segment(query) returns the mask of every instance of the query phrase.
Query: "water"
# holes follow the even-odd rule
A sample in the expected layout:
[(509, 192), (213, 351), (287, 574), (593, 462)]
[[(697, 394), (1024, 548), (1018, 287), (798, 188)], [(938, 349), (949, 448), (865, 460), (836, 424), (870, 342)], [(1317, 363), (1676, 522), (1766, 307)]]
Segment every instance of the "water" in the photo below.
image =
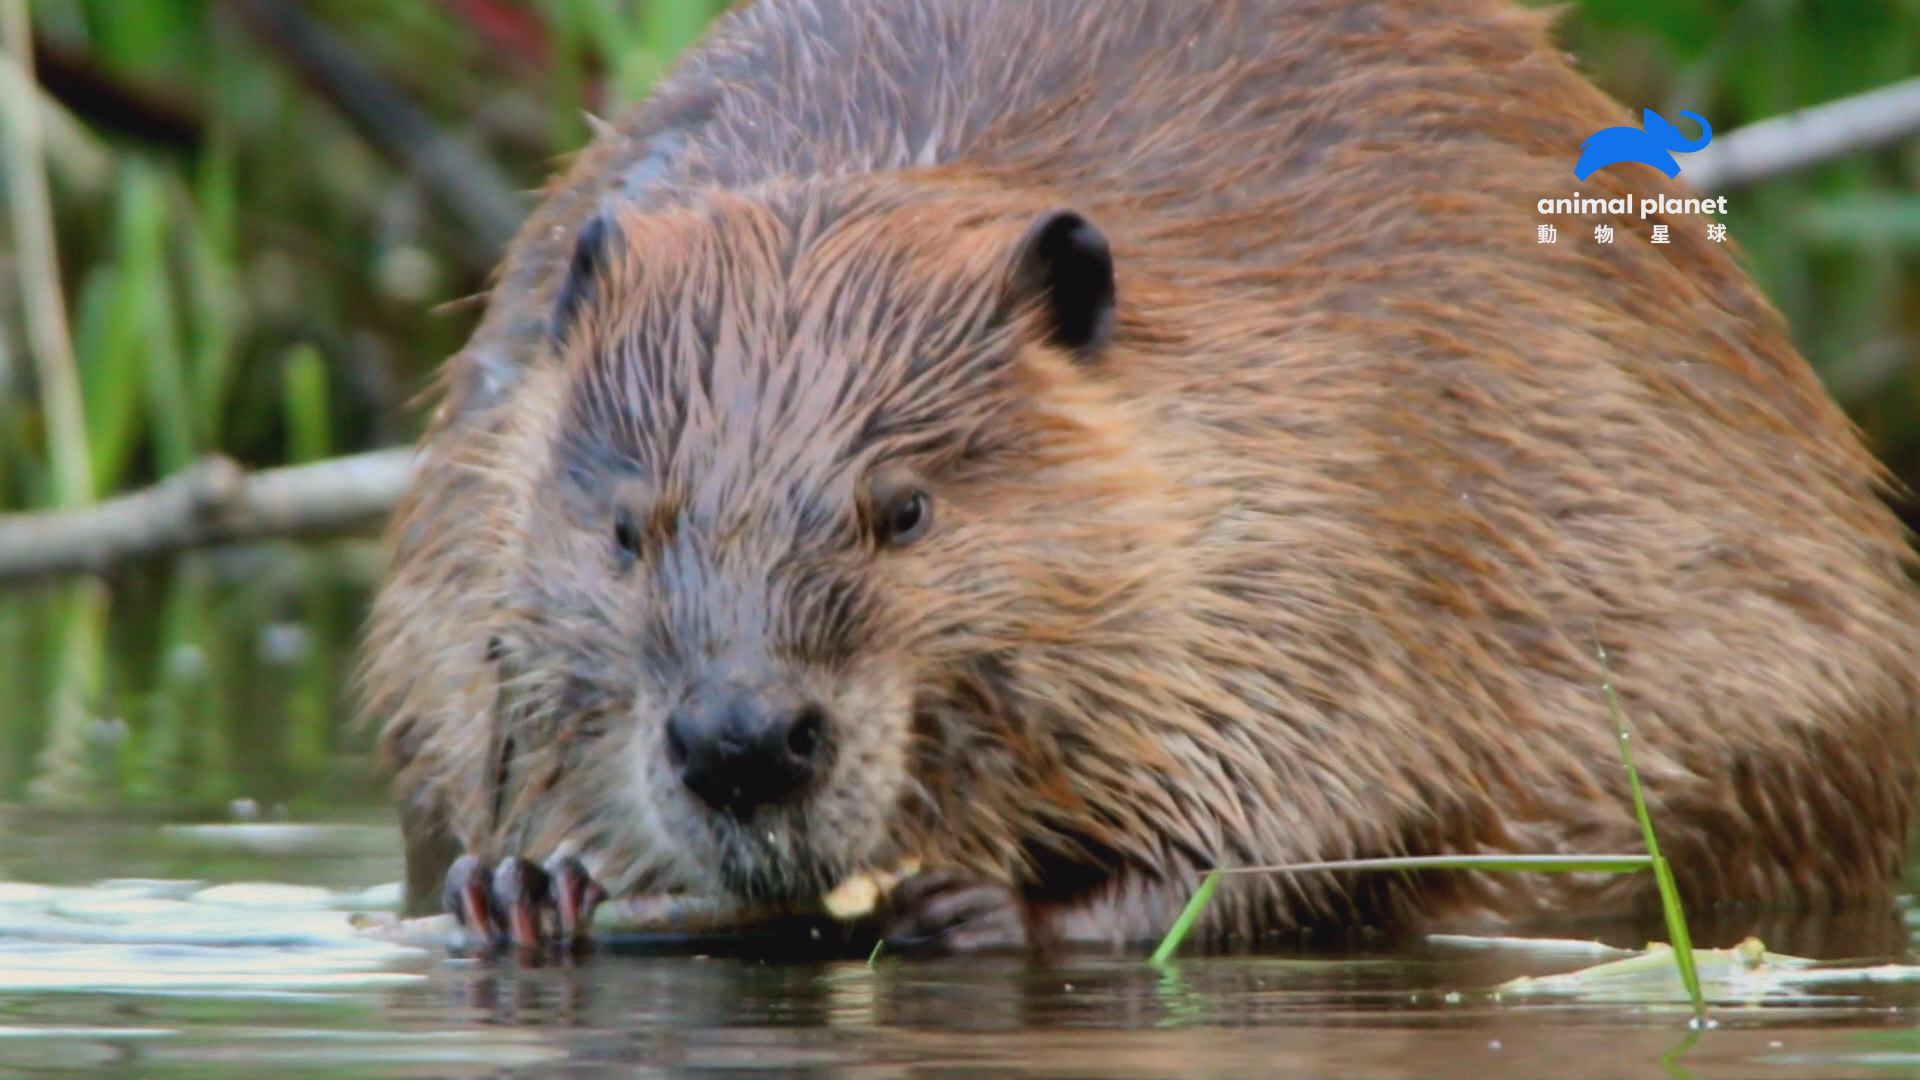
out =
[[(1571, 970), (1596, 962), (1594, 954), (1429, 941), (1367, 953), (1185, 959), (1163, 972), (1137, 958), (1075, 957), (1042, 964), (1006, 959), (769, 964), (659, 950), (610, 952), (541, 967), (451, 958), (442, 950), (381, 942), (357, 930), (353, 913), (392, 909), (402, 866), (398, 840), (372, 772), (365, 736), (344, 722), (349, 643), (368, 581), (363, 551), (259, 562), (212, 562), (85, 600), (61, 592), (0, 598), (0, 656), (28, 658), (0, 668), (0, 1075), (257, 1076), (262, 1074), (442, 1076), (796, 1072), (822, 1076), (980, 1075), (1461, 1077), (1516, 1076), (1879, 1077), (1920, 1072), (1920, 985), (1906, 969), (1879, 969), (1877, 978), (1808, 983), (1797, 973), (1720, 983), (1713, 1030), (1694, 1035), (1665, 975), (1571, 998), (1492, 992), (1511, 977)], [(1872, 927), (1802, 925), (1767, 934), (1770, 946), (1876, 960), (1912, 947), (1897, 915)]]
[[(10, 820), (0, 855), (14, 884), (0, 885), (0, 1067), (19, 1072), (247, 1076), (286, 1068), (310, 1075), (481, 1075), (774, 1069), (835, 1076), (895, 1076), (922, 1070), (1051, 1076), (1294, 1075), (1361, 1077), (1608, 1076), (1885, 1076), (1890, 1066), (1920, 1071), (1920, 989), (1909, 983), (1855, 986), (1715, 1009), (1719, 1025), (1689, 1048), (1685, 1009), (1660, 998), (1598, 1002), (1496, 1000), (1486, 990), (1515, 975), (1576, 968), (1592, 958), (1429, 943), (1377, 955), (1192, 959), (1158, 972), (1136, 958), (1080, 958), (1039, 965), (1008, 959), (765, 964), (695, 956), (603, 954), (545, 967), (451, 958), (436, 950), (388, 944), (360, 935), (347, 913), (392, 904), (399, 857), (391, 832), (369, 821), (182, 830), (144, 820), (38, 817)], [(80, 885), (21, 885), (36, 865)], [(219, 875), (175, 876), (216, 862)]]

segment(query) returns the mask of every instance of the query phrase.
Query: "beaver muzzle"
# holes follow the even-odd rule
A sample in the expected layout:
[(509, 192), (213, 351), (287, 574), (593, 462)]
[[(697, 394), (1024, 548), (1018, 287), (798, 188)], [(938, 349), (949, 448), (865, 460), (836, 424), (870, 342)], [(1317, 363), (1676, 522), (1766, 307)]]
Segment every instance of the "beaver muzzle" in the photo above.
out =
[(763, 807), (775, 807), (798, 799), (827, 768), (826, 709), (793, 684), (778, 679), (731, 679), (699, 685), (667, 720), (666, 750), (670, 764), (685, 787), (705, 805), (743, 821)]

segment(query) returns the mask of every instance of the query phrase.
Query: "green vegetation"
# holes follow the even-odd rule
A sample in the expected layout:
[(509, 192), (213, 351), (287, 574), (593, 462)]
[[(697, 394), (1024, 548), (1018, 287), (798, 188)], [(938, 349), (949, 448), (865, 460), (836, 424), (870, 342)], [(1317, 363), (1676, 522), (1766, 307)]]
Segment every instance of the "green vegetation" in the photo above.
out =
[(1631, 754), (1631, 737), (1613, 685), (1604, 647), (1596, 647), (1602, 671), (1602, 690), (1616, 735), (1633, 805), (1655, 876), (1663, 916), (1680, 976), (1692, 1003), (1696, 1022), (1705, 1022), (1705, 1007), (1684, 911), (1670, 865), (1660, 852), (1654, 826)]
[[(1201, 914), (1217, 893), (1224, 870), (1213, 870), (1204, 875), (1199, 886), (1186, 904), (1165, 936), (1150, 956), (1150, 963), (1157, 965), (1166, 964), (1171, 960)], [(1273, 867), (1273, 872), (1287, 872), (1287, 867)]]
[[(16, 33), (34, 40), (40, 88), (30, 89), (10, 55), (0, 66), (7, 113), (31, 109), (41, 136), (37, 158), (7, 153), (0, 258), (0, 511), (72, 504), (151, 483), (214, 451), (258, 467), (406, 442), (420, 419), (409, 403), (469, 330), (496, 248), (433, 187), (354, 124), (243, 17), (251, 0), (0, 0)], [(363, 748), (344, 722), (352, 636), (376, 559), (363, 541), (202, 555), (107, 580), (8, 593), (0, 604), (0, 799), (27, 793), (54, 803), (185, 801), (210, 805), (267, 788), (290, 798), (340, 770), (339, 754)], [(719, 0), (485, 0), (391, 5), (318, 0), (296, 5), (439, 131), (503, 174), (506, 198), (517, 202), (589, 135), (586, 113), (610, 115), (641, 94), (722, 5)], [(1920, 146), (1908, 143), (1732, 193), (1730, 230), (1825, 379), (1902, 479), (1920, 482)], [(1562, 15), (1562, 38), (1597, 80), (1628, 106), (1704, 112), (1719, 131), (1891, 82), (1920, 70), (1920, 6), (1909, 0), (1810, 5), (1753, 0), (1581, 0)], [(71, 393), (42, 368), (41, 337), (62, 322), (71, 341)], [(32, 230), (54, 237), (56, 262), (35, 257)], [(45, 176), (47, 202), (32, 199), (30, 171)]]
[[(215, 452), (252, 467), (306, 462), (411, 440), (422, 417), (410, 404), (469, 331), (500, 241), (484, 207), (517, 207), (590, 133), (588, 114), (610, 116), (644, 93), (726, 0), (280, 0), (328, 33), (429, 126), (490, 169), (462, 205), (356, 123), (244, 14), (277, 6), (268, 0), (0, 0), (0, 130), (0, 512), (72, 506), (156, 482)], [(197, 554), (96, 579), (0, 593), (0, 807), (23, 800), (75, 815), (130, 806), (159, 817), (334, 814), (357, 802), (388, 811), (363, 733), (349, 724), (353, 642), (380, 559), (361, 538)], [(1730, 193), (1729, 232), (1823, 379), (1902, 482), (1920, 487), (1920, 139)], [(1719, 133), (1920, 73), (1920, 0), (1573, 0), (1563, 6), (1561, 37), (1592, 77), (1628, 107), (1704, 113)], [(1661, 853), (1604, 653), (1601, 682), (1646, 853), (1392, 858), (1210, 871), (1152, 958), (1169, 1025), (1212, 1021), (1201, 968), (1170, 962), (1228, 875), (1314, 872), (1653, 873), (1677, 968), (1697, 1023), (1661, 1062), (1675, 1076), (1706, 1015), (1699, 968), (1716, 987), (1716, 952), (1694, 954), (1671, 867)], [(1048, 998), (1024, 981), (983, 984), (1032, 1017), (1127, 1017), (1132, 1000), (1084, 983), (1077, 998)], [(686, 997), (705, 1024), (716, 994), (757, 1004), (769, 985), (760, 970), (698, 964)], [(840, 995), (824, 1015), (912, 1019), (930, 998), (880, 965), (887, 996)], [(21, 844), (22, 876), (92, 878), (123, 870), (111, 845), (70, 866)], [(164, 865), (215, 879), (270, 872), (235, 854), (185, 843)], [(245, 1016), (175, 996), (168, 1016), (220, 1020), (223, 1040), (261, 1027), (262, 1001), (243, 1001)], [(485, 1029), (508, 1033), (514, 1053), (538, 1051), (519, 1028), (549, 1015), (519, 997)], [(352, 1038), (311, 1053), (413, 1054), (420, 1045)], [(1871, 1051), (1920, 1053), (1914, 1032), (1870, 1031)], [(463, 1039), (455, 1067), (503, 1050)], [(572, 992), (551, 1028), (581, 1028)], [(30, 38), (39, 78), (29, 82), (15, 59)], [(287, 1015), (303, 1031), (336, 1022), (309, 1011)], [(1325, 1039), (1339, 1068), (1357, 1066), (1345, 1042)], [(780, 1027), (806, 1022), (808, 1008), (781, 1004)], [(1300, 1007), (1258, 981), (1252, 996)], [(286, 1041), (276, 1032), (265, 1057), (284, 1061)], [(1898, 974), (1861, 967), (1863, 984)], [(138, 1056), (134, 1032), (111, 1045)], [(92, 1056), (103, 1037), (78, 1027)], [(215, 1058), (193, 1046), (194, 1069)]]
[[(144, 485), (214, 450), (253, 466), (305, 459), (316, 445), (340, 452), (405, 441), (416, 429), (409, 402), (467, 331), (496, 250), (478, 250), (432, 188), (382, 156), (326, 97), (302, 82), (231, 6), (188, 0), (51, 0), (21, 5), (30, 15), (41, 87), (35, 96), (58, 255), (55, 301), (70, 318), (80, 415), (65, 418), (28, 366), (38, 351), (22, 332), (35, 300), (9, 272), (0, 292), (0, 510), (57, 505)], [(505, 169), (515, 202), (587, 136), (586, 111), (609, 113), (639, 96), (719, 8), (720, 3), (551, 3), (527, 10), (515, 4), (301, 5), (449, 135)]]
[(1681, 899), (1669, 864), (1660, 853), (1653, 823), (1630, 752), (1630, 734), (1613, 685), (1604, 648), (1598, 648), (1602, 691), (1617, 738), (1633, 808), (1647, 848), (1645, 855), (1413, 856), (1339, 860), (1266, 866), (1217, 868), (1207, 873), (1149, 960), (1159, 966), (1170, 962), (1198, 919), (1214, 897), (1224, 876), (1245, 874), (1355, 872), (1475, 871), (1489, 873), (1634, 873), (1653, 870), (1675, 965), (1691, 1004), (1696, 1028), (1707, 1023), (1706, 1007)]
[[(495, 251), (477, 249), (427, 186), (382, 157), (324, 96), (302, 82), (232, 6), (185, 0), (1, 0), (17, 36), (33, 40), (39, 88), (9, 96), (9, 121), (26, 108), (39, 128), (39, 154), (5, 153), (7, 206), (0, 275), (0, 511), (76, 505), (173, 475), (210, 452), (253, 466), (294, 463), (411, 439), (416, 419), (407, 404), (466, 333)], [(339, 771), (358, 771), (347, 790), (377, 793), (363, 749), (347, 722), (352, 644), (375, 561), (365, 541), (277, 548), (269, 554), (195, 555), (153, 572), (11, 592), (0, 600), (0, 796), (76, 808), (124, 801), (213, 808), (246, 796), (296, 802)], [(516, 5), (301, 5), (453, 136), (504, 167), (522, 192), (588, 137), (584, 109), (611, 113), (647, 87), (721, 4), (579, 4), (555, 0), (527, 12)], [(33, 365), (68, 350), (71, 393)], [(0, 61), (0, 88), (27, 88), (11, 50)], [(49, 237), (45, 259), (29, 242), (35, 229)]]
[[(1524, 855), (1456, 855), (1365, 858), (1211, 869), (1204, 874), (1200, 884), (1149, 959), (1156, 964), (1170, 961), (1216, 893), (1222, 878), (1229, 876), (1288, 873), (1469, 871), (1491, 873), (1578, 873), (1619, 874), (1643, 872), (1656, 866), (1657, 856), (1648, 854)], [(1678, 894), (1674, 891), (1671, 918), (1678, 912)], [(1636, 782), (1636, 809), (1644, 816), (1644, 803), (1639, 800)], [(1669, 893), (1662, 889), (1663, 903)]]
[[(192, 456), (218, 449), (251, 466), (294, 460), (324, 422), (329, 447), (338, 453), (406, 440), (419, 419), (408, 403), (468, 330), (493, 257), (421, 179), (387, 158), (238, 17), (243, 6), (187, 0), (33, 0), (30, 9), (44, 91), (40, 97), (62, 290), (69, 302), (90, 481), (65, 486), (99, 495), (151, 482)], [(301, 6), (446, 134), (505, 171), (508, 185), (529, 192), (588, 135), (586, 113), (613, 114), (648, 87), (722, 5), (718, 0), (615, 0), (371, 5), (325, 0)], [(1900, 477), (1920, 483), (1920, 177), (1920, 152), (1912, 146), (1842, 160), (1731, 195), (1730, 231), (1822, 374)], [(1561, 36), (1600, 83), (1631, 108), (1692, 109), (1711, 117), (1718, 131), (1896, 81), (1920, 70), (1920, 6), (1908, 0), (1812, 5), (1733, 0), (1584, 0), (1563, 15)], [(74, 441), (34, 379), (19, 282), (9, 273), (0, 289), (0, 510), (52, 505), (78, 464), (58, 465), (48, 447)], [(329, 406), (316, 412), (305, 399), (324, 392)]]
[[(1909, 139), (1904, 147), (1850, 157), (1730, 194), (1727, 223), (1755, 276), (1787, 319), (1801, 348), (1839, 401), (1861, 425), (1872, 447), (1910, 487), (1920, 486), (1920, 244), (1920, 143)], [(1920, 5), (1910, 0), (1851, 0), (1845, 3), (1791, 3), (1768, 0), (1581, 0), (1568, 6), (1562, 39), (1601, 86), (1634, 111), (1650, 105), (1673, 117), (1682, 108), (1702, 113), (1720, 133), (1793, 110), (1881, 87), (1920, 73)]]

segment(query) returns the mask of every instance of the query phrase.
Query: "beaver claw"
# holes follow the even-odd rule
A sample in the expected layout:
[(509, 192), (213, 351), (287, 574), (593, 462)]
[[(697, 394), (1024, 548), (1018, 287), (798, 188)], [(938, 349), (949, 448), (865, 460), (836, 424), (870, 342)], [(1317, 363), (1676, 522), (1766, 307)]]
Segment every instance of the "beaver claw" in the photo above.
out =
[(1028, 935), (1024, 907), (1018, 895), (1005, 886), (984, 884), (946, 868), (918, 873), (899, 884), (888, 898), (890, 913), (884, 940), (888, 950), (916, 954), (949, 955), (988, 952), (1022, 951), (1027, 947)]
[(543, 949), (551, 945), (575, 947), (583, 943), (595, 909), (606, 895), (577, 859), (557, 856), (543, 867), (524, 858), (509, 857), (490, 864), (470, 853), (456, 860), (448, 870), (443, 890), (443, 905), (475, 938), (495, 948), (509, 944), (521, 950)]

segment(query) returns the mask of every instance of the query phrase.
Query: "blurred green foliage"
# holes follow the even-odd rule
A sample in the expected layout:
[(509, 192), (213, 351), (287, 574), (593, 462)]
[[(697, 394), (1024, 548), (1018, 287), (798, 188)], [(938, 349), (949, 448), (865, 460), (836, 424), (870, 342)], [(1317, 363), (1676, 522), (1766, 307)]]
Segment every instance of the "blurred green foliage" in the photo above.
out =
[[(197, 0), (35, 0), (31, 5), (45, 79), (89, 151), (50, 149), (64, 277), (72, 307), (96, 485), (103, 492), (146, 481), (214, 448), (255, 464), (290, 459), (324, 422), (337, 450), (404, 440), (416, 422), (405, 402), (468, 329), (485, 269), (461, 258), (431, 194), (387, 162), (220, 5)], [(304, 5), (446, 131), (497, 163), (528, 191), (588, 137), (584, 110), (612, 113), (648, 86), (721, 5), (711, 0), (423, 0), (394, 4), (325, 0)], [(1731, 230), (1826, 380), (1904, 477), (1920, 479), (1920, 140), (1902, 149), (1860, 156), (1734, 194)], [(1722, 131), (1920, 73), (1920, 0), (1583, 0), (1563, 14), (1563, 38), (1587, 70), (1627, 106), (1701, 111)], [(0, 508), (37, 504), (48, 482), (24, 342), (8, 333), (0, 358)], [(18, 296), (0, 282), (0, 310), (16, 328)], [(306, 394), (325, 394), (329, 408), (307, 407)]]
[[(227, 6), (196, 0), (32, 0), (45, 155), (96, 495), (142, 485), (217, 450), (253, 466), (304, 461), (411, 438), (417, 419), (407, 403), (468, 330), (488, 267), (470, 258), (430, 191), (377, 154), (326, 99), (290, 73)], [(362, 734), (349, 726), (352, 643), (377, 558), (367, 545), (327, 545), (187, 557), (161, 569), (0, 595), (0, 801), (21, 797), (68, 808), (131, 800), (214, 814), (236, 799), (294, 808), (375, 794)], [(584, 109), (604, 112), (638, 96), (705, 24), (720, 4), (597, 4), (476, 0), (379, 4), (299, 1), (299, 7), (335, 33), (447, 133), (496, 163), (528, 192), (589, 135)], [(23, 267), (8, 234), (0, 231), (0, 511), (53, 504), (57, 493), (24, 325)]]
[[(1899, 147), (1855, 156), (1731, 193), (1728, 218), (1730, 235), (1743, 247), (1750, 270), (1787, 318), (1803, 351), (1836, 396), (1863, 427), (1871, 444), (1909, 488), (1920, 488), (1920, 138)], [(1652, 105), (1670, 116), (1684, 108), (1709, 116), (1718, 132), (1920, 75), (1920, 0), (1582, 0), (1568, 8), (1562, 39), (1597, 83), (1633, 110)]]
[[(409, 439), (419, 420), (407, 403), (469, 330), (487, 269), (428, 187), (384, 157), (235, 16), (240, 4), (199, 0), (30, 0), (64, 294), (72, 323), (90, 462), (99, 494), (144, 484), (214, 450), (253, 465), (305, 460)], [(180, 798), (211, 804), (245, 795), (291, 796), (333, 775), (341, 747), (362, 745), (342, 724), (348, 648), (375, 560), (366, 548), (322, 548), (188, 557), (159, 572), (0, 597), (0, 799), (26, 790), (48, 802)], [(289, 0), (338, 37), (437, 126), (530, 192), (589, 136), (585, 112), (609, 115), (641, 94), (722, 5), (716, 0)], [(1920, 483), (1920, 139), (1733, 193), (1729, 228), (1817, 368), (1900, 477)], [(1627, 106), (1702, 112), (1721, 132), (1920, 73), (1920, 0), (1582, 0), (1563, 10), (1561, 38), (1594, 78)], [(15, 245), (0, 236), (0, 511), (53, 502), (47, 433), (25, 341)]]
[[(31, 6), (44, 101), (78, 136), (46, 140), (65, 288), (70, 299), (96, 488), (105, 493), (163, 476), (198, 454), (219, 449), (253, 465), (286, 461), (314, 437), (308, 394), (323, 392), (335, 407), (317, 410), (338, 450), (402, 441), (414, 431), (408, 400), (467, 331), (486, 268), (464, 259), (430, 193), (381, 158), (340, 116), (243, 28), (230, 7), (197, 0), (36, 0)], [(529, 192), (588, 135), (584, 113), (636, 97), (705, 25), (717, 3), (447, 2), (302, 4), (450, 134), (500, 164)], [(0, 448), (0, 509), (48, 502), (49, 469), (20, 321), (20, 298), (9, 273), (0, 288)]]

